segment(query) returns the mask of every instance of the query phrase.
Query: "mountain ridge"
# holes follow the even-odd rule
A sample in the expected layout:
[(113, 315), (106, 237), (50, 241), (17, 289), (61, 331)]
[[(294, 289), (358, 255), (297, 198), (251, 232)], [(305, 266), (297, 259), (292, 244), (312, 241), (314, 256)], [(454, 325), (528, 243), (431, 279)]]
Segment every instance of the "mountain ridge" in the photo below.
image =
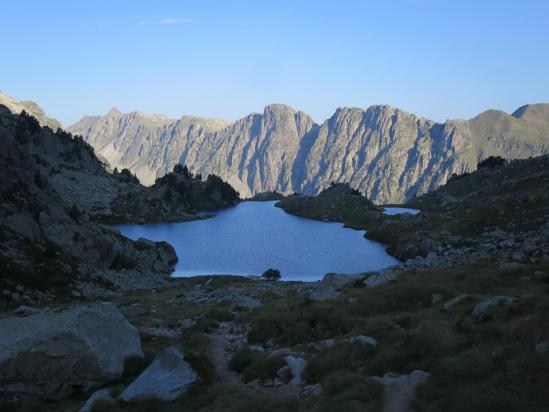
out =
[(33, 101), (20, 101), (13, 98), (5, 94), (0, 90), (0, 104), (8, 108), (11, 112), (16, 114), (20, 114), (23, 110), (30, 114), (37, 119), (42, 126), (48, 126), (54, 131), (62, 127), (61, 123), (57, 120), (53, 118), (47, 116), (43, 109), (39, 105)]
[[(545, 127), (549, 122), (549, 104), (524, 105), (511, 114), (496, 110), (487, 110), (468, 120), (454, 119), (440, 123), (389, 105), (373, 105), (365, 109), (353, 107), (339, 107), (331, 117), (318, 124), (306, 113), (283, 104), (266, 105), (262, 113), (252, 113), (231, 123), (218, 123), (214, 130), (207, 130), (200, 118), (190, 118), (187, 127), (178, 129), (167, 124), (162, 125), (175, 141), (159, 138), (155, 143), (162, 145), (163, 151), (153, 148), (149, 149), (151, 132), (136, 131), (130, 144), (126, 141), (127, 129), (106, 131), (89, 124), (84, 127), (80, 121), (68, 128), (74, 133), (80, 134), (114, 165), (128, 167), (138, 175), (145, 184), (150, 184), (168, 170), (176, 162), (185, 163), (193, 172), (206, 175), (213, 172), (228, 181), (246, 197), (265, 191), (275, 191), (287, 194), (292, 192), (317, 193), (333, 182), (347, 182), (377, 203), (397, 203), (434, 189), (445, 183), (452, 174), (473, 171), (480, 160), (492, 155), (498, 155), (508, 158), (521, 158), (539, 155), (549, 152), (549, 135)], [(116, 144), (112, 153), (96, 144), (99, 134), (111, 137)], [(139, 157), (135, 151), (136, 146), (142, 149)], [(197, 127), (201, 132), (188, 134)]]

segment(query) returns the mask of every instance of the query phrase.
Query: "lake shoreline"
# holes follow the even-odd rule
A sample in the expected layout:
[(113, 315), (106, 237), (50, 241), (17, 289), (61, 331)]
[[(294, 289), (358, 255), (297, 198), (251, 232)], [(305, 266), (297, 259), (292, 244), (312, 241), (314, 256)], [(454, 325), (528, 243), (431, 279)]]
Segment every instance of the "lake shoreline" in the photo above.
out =
[(340, 222), (320, 222), (291, 215), (276, 207), (274, 201), (252, 201), (240, 202), (232, 208), (209, 212), (217, 217), (178, 224), (121, 225), (114, 227), (125, 236), (135, 240), (141, 238), (168, 242), (175, 248), (179, 261), (170, 277), (187, 277), (199, 275), (227, 274), (245, 276), (259, 276), (270, 267), (281, 270), (282, 280), (297, 281), (320, 281), (325, 274), (333, 272), (355, 274), (380, 270), (401, 263), (385, 252), (386, 245), (365, 239), (363, 229), (355, 228), (350, 231)]

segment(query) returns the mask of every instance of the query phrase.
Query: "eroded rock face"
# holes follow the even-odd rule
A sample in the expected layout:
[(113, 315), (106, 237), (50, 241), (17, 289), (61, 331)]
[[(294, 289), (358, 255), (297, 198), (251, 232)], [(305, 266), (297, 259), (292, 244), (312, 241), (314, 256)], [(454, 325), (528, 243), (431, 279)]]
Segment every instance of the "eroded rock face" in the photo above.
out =
[(489, 110), (470, 120), (450, 120), (444, 123), (438, 123), (386, 105), (372, 106), (365, 110), (357, 108), (341, 108), (319, 126), (306, 114), (284, 105), (268, 105), (261, 114), (254, 113), (232, 123), (185, 117), (178, 121), (135, 113), (124, 114), (113, 110), (105, 116), (86, 117), (68, 129), (84, 136), (113, 166), (130, 168), (147, 184), (153, 184), (154, 178), (166, 174), (177, 160), (187, 164), (192, 171), (206, 175), (213, 172), (228, 181), (245, 197), (267, 191), (275, 191), (286, 194), (297, 192), (316, 194), (334, 182), (346, 182), (377, 203), (399, 203), (444, 184), (451, 175), (475, 170), (478, 161), (494, 154), (507, 158), (525, 158), (549, 152), (549, 137), (546, 131), (549, 124), (549, 105), (532, 105), (523, 107), (511, 115), (495, 110)]
[(184, 359), (182, 354), (175, 347), (169, 347), (160, 353), (149, 367), (133, 382), (125, 389), (119, 397), (119, 400), (126, 402), (134, 402), (149, 399), (157, 399), (165, 401), (172, 401), (187, 391), (190, 384), (196, 381), (197, 375), (189, 364)]
[(57, 399), (70, 395), (75, 388), (86, 390), (95, 385), (122, 377), (125, 360), (130, 357), (143, 357), (138, 331), (129, 323), (121, 312), (112, 303), (96, 303), (49, 311), (45, 311), (25, 317), (8, 317), (0, 320), (0, 393), (22, 395), (47, 399)]

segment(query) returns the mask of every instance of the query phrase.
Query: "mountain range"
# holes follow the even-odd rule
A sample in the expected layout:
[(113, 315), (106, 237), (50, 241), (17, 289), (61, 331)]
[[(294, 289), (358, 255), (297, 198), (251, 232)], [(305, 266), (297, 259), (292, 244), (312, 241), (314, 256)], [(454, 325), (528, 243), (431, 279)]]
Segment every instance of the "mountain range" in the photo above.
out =
[(178, 163), (186, 164), (191, 172), (204, 175), (215, 174), (227, 181), (245, 197), (267, 191), (275, 191), (286, 194), (296, 192), (315, 195), (334, 182), (346, 182), (377, 203), (399, 203), (441, 186), (453, 175), (475, 170), (478, 162), (490, 156), (501, 156), (508, 159), (523, 158), (549, 153), (549, 104), (524, 105), (511, 114), (496, 110), (488, 110), (469, 120), (448, 120), (442, 124), (387, 105), (377, 105), (366, 108), (340, 108), (328, 119), (318, 125), (308, 114), (281, 104), (265, 106), (263, 113), (253, 113), (234, 122), (189, 116), (173, 119), (160, 115), (147, 115), (139, 112), (123, 113), (114, 108), (103, 116), (87, 116), (68, 128), (71, 133), (82, 136), (112, 168), (128, 168), (146, 185), (151, 185)]
[(469, 120), (454, 120), (438, 123), (386, 105), (372, 106), (365, 110), (357, 108), (341, 108), (319, 126), (309, 115), (284, 105), (268, 105), (261, 114), (253, 113), (233, 123), (186, 116), (176, 121), (162, 116), (149, 116), (136, 112), (125, 114), (113, 109), (105, 116), (85, 117), (68, 129), (73, 133), (81, 135), (113, 166), (128, 168), (138, 176), (144, 184), (152, 184), (156, 178), (165, 174), (178, 162), (186, 164), (192, 172), (203, 174), (214, 173), (229, 181), (244, 197), (266, 191), (286, 193), (298, 192), (316, 194), (333, 182), (346, 182), (377, 203), (398, 203), (434, 189), (446, 182), (451, 175), (473, 171), (480, 160), (492, 155), (508, 158), (525, 158), (549, 152), (549, 105), (541, 104), (523, 106), (510, 115), (501, 111), (489, 110)]

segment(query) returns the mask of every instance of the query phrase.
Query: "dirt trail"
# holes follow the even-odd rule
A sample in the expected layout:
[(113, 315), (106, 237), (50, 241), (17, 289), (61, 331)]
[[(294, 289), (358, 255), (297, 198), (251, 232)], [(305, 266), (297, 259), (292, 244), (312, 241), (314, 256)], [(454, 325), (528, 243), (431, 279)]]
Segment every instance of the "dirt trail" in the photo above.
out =
[(230, 333), (231, 327), (235, 327), (232, 322), (222, 322), (217, 330), (209, 334), (210, 346), (210, 355), (212, 362), (213, 360), (215, 370), (218, 377), (222, 382), (229, 383), (239, 382), (240, 378), (238, 374), (230, 370), (228, 366), (229, 361), (232, 355), (231, 349), (234, 344), (234, 339), (241, 340), (244, 338), (239, 335), (231, 335)]

